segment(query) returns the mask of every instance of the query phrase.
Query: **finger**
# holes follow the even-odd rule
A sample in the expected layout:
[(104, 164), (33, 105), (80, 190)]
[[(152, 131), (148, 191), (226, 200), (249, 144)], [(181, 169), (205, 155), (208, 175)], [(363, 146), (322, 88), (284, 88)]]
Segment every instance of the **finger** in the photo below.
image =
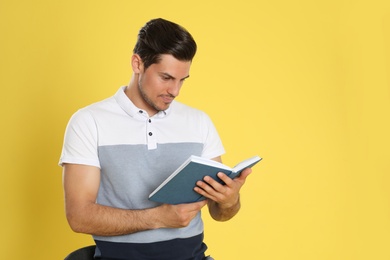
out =
[(226, 185), (231, 186), (231, 185), (233, 182), (233, 180), (228, 176), (222, 172), (219, 172), (217, 175)]
[(199, 209), (206, 205), (207, 204), (207, 200), (204, 200), (195, 202), (189, 203), (185, 203), (180, 205), (185, 205), (185, 206), (190, 208), (191, 209), (195, 209), (193, 210)]
[(244, 169), (241, 173), (239, 177), (237, 177), (237, 179), (243, 182), (245, 182), (246, 178), (252, 173), (252, 169), (251, 168), (248, 168)]
[[(216, 181), (212, 178), (208, 176), (207, 175), (204, 179), (204, 182), (199, 182), (198, 185), (200, 187), (209, 194), (213, 196), (213, 198), (218, 197), (220, 197), (220, 194), (225, 194), (229, 186), (220, 183)], [(219, 173), (221, 177), (225, 179), (225, 181), (233, 182), (232, 181), (228, 176), (227, 176), (223, 173)]]
[[(222, 184), (219, 182), (215, 180), (209, 176), (205, 176), (203, 180), (206, 185), (212, 187), (215, 190), (219, 190), (224, 187), (224, 184)], [(218, 172), (218, 177), (223, 181), (223, 177), (226, 181), (226, 179), (231, 179), (225, 175), (226, 174), (220, 172), (219, 174)], [(204, 187), (207, 188), (206, 186)]]
[(196, 203), (199, 208), (203, 208), (207, 203), (207, 200), (201, 200), (203, 201), (196, 202)]
[(203, 200), (201, 201), (189, 203), (188, 203), (173, 205), (187, 212), (197, 212), (201, 210), (207, 203), (207, 200)]
[(215, 197), (217, 193), (214, 189), (213, 187), (212, 187), (208, 184), (204, 182), (200, 181), (198, 181), (196, 187), (194, 187), (194, 191), (205, 197), (209, 199), (215, 200)]
[(211, 178), (206, 176), (203, 181), (199, 181), (196, 183), (197, 187), (198, 188), (199, 188), (203, 191), (209, 193), (215, 191), (215, 187), (214, 189), (213, 185), (215, 186), (217, 185), (215, 181)]

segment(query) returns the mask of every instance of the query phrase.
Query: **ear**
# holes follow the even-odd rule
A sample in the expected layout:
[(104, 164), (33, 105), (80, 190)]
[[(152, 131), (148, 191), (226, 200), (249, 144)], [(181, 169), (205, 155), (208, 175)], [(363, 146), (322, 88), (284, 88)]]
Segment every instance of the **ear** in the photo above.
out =
[(141, 57), (137, 54), (133, 54), (131, 59), (131, 63), (132, 67), (134, 73), (140, 73), (143, 69), (143, 63)]

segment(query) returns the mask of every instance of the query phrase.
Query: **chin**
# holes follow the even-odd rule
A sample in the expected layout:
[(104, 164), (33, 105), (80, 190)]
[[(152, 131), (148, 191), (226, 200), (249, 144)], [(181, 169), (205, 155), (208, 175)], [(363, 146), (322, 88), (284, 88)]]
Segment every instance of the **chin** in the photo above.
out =
[(170, 106), (170, 104), (165, 104), (161, 106), (160, 105), (157, 109), (159, 110), (157, 111), (163, 111), (167, 110)]

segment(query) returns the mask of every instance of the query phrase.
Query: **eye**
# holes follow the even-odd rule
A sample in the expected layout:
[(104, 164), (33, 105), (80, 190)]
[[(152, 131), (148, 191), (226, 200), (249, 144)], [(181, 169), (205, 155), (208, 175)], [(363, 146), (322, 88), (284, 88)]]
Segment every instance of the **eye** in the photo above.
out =
[(160, 76), (163, 81), (167, 81), (171, 79), (172, 79), (172, 77), (168, 75), (163, 74), (161, 75)]

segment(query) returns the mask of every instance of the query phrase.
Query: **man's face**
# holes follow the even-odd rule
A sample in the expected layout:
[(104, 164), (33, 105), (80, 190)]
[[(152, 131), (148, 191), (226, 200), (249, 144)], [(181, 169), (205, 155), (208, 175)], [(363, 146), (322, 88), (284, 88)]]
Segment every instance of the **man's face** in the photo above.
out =
[(139, 75), (138, 86), (140, 95), (142, 99), (143, 107), (150, 115), (152, 115), (160, 111), (166, 110), (170, 105), (174, 98), (178, 96), (182, 85), (185, 79), (189, 77), (189, 72), (191, 64), (191, 61), (179, 61), (171, 55), (162, 55), (160, 62), (149, 66), (146, 70), (142, 70)]

